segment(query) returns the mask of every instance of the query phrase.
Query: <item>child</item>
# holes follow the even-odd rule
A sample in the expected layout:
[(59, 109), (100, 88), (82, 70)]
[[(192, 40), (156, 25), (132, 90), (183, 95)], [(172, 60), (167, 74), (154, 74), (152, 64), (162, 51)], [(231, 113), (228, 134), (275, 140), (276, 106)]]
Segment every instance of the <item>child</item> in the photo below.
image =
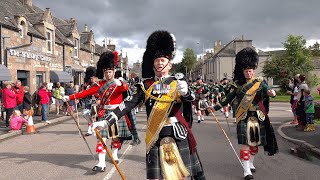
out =
[(313, 113), (315, 113), (314, 105), (313, 101), (313, 97), (310, 94), (310, 90), (304, 90), (303, 94), (305, 98), (305, 103), (304, 110), (306, 114), (306, 118), (307, 124), (304, 130), (306, 132), (315, 131), (315, 126), (312, 119)]
[(208, 103), (205, 97), (205, 94), (200, 94), (200, 99), (198, 103), (198, 109), (199, 109), (197, 113), (198, 119), (198, 123), (201, 123), (199, 122), (204, 121), (204, 115), (206, 115), (206, 111), (208, 107)]
[(21, 116), (21, 112), (18, 110), (14, 110), (12, 117), (10, 121), (10, 126), (11, 130), (20, 130), (22, 129), (22, 125), (28, 122), (28, 121)]

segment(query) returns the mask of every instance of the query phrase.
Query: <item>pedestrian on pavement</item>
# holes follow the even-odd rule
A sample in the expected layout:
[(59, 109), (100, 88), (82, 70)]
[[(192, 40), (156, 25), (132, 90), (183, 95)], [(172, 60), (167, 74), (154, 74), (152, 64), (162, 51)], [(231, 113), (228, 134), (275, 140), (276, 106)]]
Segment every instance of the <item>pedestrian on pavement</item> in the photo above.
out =
[(26, 119), (21, 116), (21, 114), (20, 110), (14, 110), (12, 117), (10, 121), (10, 126), (11, 130), (21, 130), (23, 125), (25, 125), (29, 122)]
[(18, 111), (19, 109), (22, 114), (23, 110), (23, 101), (24, 95), (23, 86), (21, 85), (21, 81), (19, 80), (17, 80), (14, 87), (13, 88), (13, 89), (16, 94), (16, 98)]
[(39, 100), (40, 98), (40, 103), (42, 108), (41, 109), (42, 122), (51, 123), (48, 118), (47, 114), (49, 109), (49, 105), (50, 97), (51, 93), (47, 90), (47, 83), (43, 82), (38, 92)]
[(10, 118), (14, 110), (16, 109), (17, 105), (16, 93), (14, 92), (12, 88), (14, 84), (10, 81), (5, 81), (4, 83), (4, 87), (2, 92), (3, 100), (3, 105), (5, 109), (6, 115), (6, 127), (9, 127), (9, 124)]
[(306, 132), (315, 131), (315, 127), (314, 123), (312, 119), (312, 117), (315, 112), (313, 97), (311, 95), (310, 90), (304, 90), (303, 94), (304, 94), (305, 101), (304, 110), (306, 114), (306, 128), (303, 130)]
[(31, 94), (29, 92), (29, 88), (28, 86), (24, 86), (23, 88), (24, 92), (23, 105), (23, 115), (27, 117), (26, 119), (27, 119), (31, 116), (32, 116), (33, 113), (32, 110), (33, 112), (32, 107), (32, 101)]
[(64, 109), (63, 108), (63, 103), (62, 99), (65, 93), (65, 91), (64, 87), (61, 86), (60, 82), (58, 82), (57, 81), (56, 86), (53, 90), (53, 96), (55, 99), (56, 115), (59, 115), (60, 110)]
[[(70, 108), (66, 107), (68, 106), (65, 106), (66, 110), (65, 111), (65, 115), (71, 115), (71, 111), (74, 111), (75, 109), (75, 100), (70, 100), (68, 101)], [(75, 94), (75, 90), (73, 88), (71, 83), (66, 83), (65, 95), (68, 96), (74, 94)]]
[(298, 117), (298, 121), (297, 130), (304, 130), (304, 129), (306, 125), (306, 115), (304, 109), (305, 101), (305, 97), (304, 99), (303, 93), (304, 91), (310, 89), (305, 81), (306, 77), (307, 76), (300, 74), (298, 79), (299, 81), (298, 93), (297, 98), (297, 105), (296, 112)]
[(214, 106), (213, 111), (217, 111), (225, 106), (235, 98), (239, 101), (236, 113), (237, 132), (238, 144), (241, 145), (240, 152), (240, 159), (241, 159), (244, 171), (244, 180), (253, 179), (253, 174), (256, 170), (253, 164), (254, 159), (258, 152), (258, 146), (264, 146), (264, 150), (270, 155), (273, 155), (278, 152), (278, 148), (273, 128), (270, 122), (268, 115), (269, 105), (268, 97), (276, 95), (275, 91), (269, 87), (262, 78), (254, 78), (255, 70), (258, 66), (258, 54), (254, 49), (247, 47), (237, 53), (235, 61), (236, 61), (234, 73), (233, 83), (231, 87), (230, 92), (226, 97), (226, 99)]
[(146, 163), (147, 179), (183, 179), (190, 176), (194, 179), (200, 180), (205, 178), (202, 166), (196, 150), (196, 143), (188, 123), (189, 119), (187, 120), (183, 117), (188, 113), (192, 113), (191, 109), (182, 113), (179, 108), (187, 103), (191, 103), (194, 99), (182, 73), (171, 76), (168, 71), (172, 68), (171, 60), (175, 57), (175, 39), (173, 35), (166, 31), (155, 31), (148, 37), (146, 50), (143, 56), (142, 69), (142, 78), (146, 79), (138, 85), (136, 90), (131, 97), (123, 102), (115, 109), (111, 112), (107, 113), (103, 121), (95, 122), (92, 128), (104, 129), (108, 128), (117, 122), (119, 118), (123, 116), (129, 112), (141, 102), (145, 103), (148, 119), (146, 132)]
[(294, 118), (292, 122), (289, 124), (298, 124), (298, 119), (296, 111), (298, 102), (297, 97), (299, 91), (298, 86), (299, 81), (296, 79), (298, 78), (294, 78), (294, 80), (289, 82), (289, 86), (291, 90), (288, 90), (287, 93), (291, 95), (290, 102)]
[[(117, 65), (118, 56), (117, 52), (108, 51), (102, 53), (97, 64), (97, 69), (96, 76), (101, 80), (94, 85), (90, 89), (82, 91), (82, 92), (67, 96), (64, 96), (64, 101), (71, 100), (88, 97), (97, 93), (99, 95), (97, 103), (97, 115), (96, 121), (103, 121), (105, 117), (105, 112), (110, 112), (114, 109), (118, 107), (123, 100), (123, 96), (122, 93), (128, 91), (128, 85), (125, 83), (117, 79), (114, 79), (114, 72)], [(121, 118), (118, 123), (111, 127), (106, 130), (99, 131), (104, 141), (108, 138), (111, 139), (112, 155), (115, 161), (119, 162), (118, 154), (118, 150), (121, 148), (121, 144), (132, 137), (125, 118)], [(98, 164), (94, 166), (92, 170), (99, 172), (104, 172), (106, 167), (105, 159), (106, 157), (106, 150), (98, 138), (96, 149), (99, 160)]]

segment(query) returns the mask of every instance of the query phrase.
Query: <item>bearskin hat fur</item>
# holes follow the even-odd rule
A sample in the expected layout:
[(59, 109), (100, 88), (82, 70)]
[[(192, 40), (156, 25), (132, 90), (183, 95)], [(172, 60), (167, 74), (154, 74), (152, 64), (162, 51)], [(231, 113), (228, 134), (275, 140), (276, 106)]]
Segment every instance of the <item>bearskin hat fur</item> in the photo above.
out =
[(247, 47), (238, 52), (236, 55), (235, 61), (236, 61), (234, 72), (234, 76), (233, 81), (238, 81), (238, 83), (242, 85), (243, 84), (247, 82), (243, 73), (243, 70), (248, 69), (255, 69), (258, 67), (258, 63), (259, 59), (258, 55), (256, 51), (250, 47)]
[(96, 74), (99, 79), (103, 79), (104, 77), (104, 69), (114, 69), (117, 64), (116, 64), (118, 61), (118, 54), (115, 50), (115, 52), (108, 50), (107, 51), (102, 53), (100, 57), (98, 62), (97, 63), (97, 72)]
[(154, 32), (149, 36), (149, 37), (147, 41), (146, 50), (143, 56), (142, 69), (142, 77), (144, 78), (148, 78), (153, 77), (155, 76), (153, 68), (154, 60), (157, 58), (161, 57), (165, 57), (171, 60), (174, 58), (175, 52), (175, 37), (167, 31), (159, 30)]
[(90, 78), (94, 76), (96, 76), (96, 68), (91, 66), (86, 68), (84, 81), (87, 83), (90, 82)]

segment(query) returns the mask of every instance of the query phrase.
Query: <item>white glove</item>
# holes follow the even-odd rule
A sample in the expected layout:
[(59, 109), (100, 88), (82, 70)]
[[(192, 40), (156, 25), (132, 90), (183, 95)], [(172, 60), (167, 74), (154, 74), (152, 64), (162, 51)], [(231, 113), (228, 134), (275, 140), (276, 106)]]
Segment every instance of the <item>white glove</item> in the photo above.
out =
[(115, 84), (118, 86), (122, 86), (122, 82), (118, 79), (114, 79)]
[(70, 100), (69, 96), (63, 96), (62, 101), (63, 99), (63, 102), (69, 101)]
[(188, 92), (188, 85), (186, 81), (183, 81), (177, 80), (178, 84), (177, 82), (177, 89), (181, 96), (185, 96)]
[(276, 94), (275, 90), (271, 89), (268, 91), (269, 96), (273, 96), (272, 97), (276, 96)]
[(97, 127), (98, 130), (102, 130), (108, 128), (108, 125), (106, 121), (104, 120), (102, 121), (94, 122), (92, 125), (92, 129), (95, 136), (95, 131), (94, 131)]

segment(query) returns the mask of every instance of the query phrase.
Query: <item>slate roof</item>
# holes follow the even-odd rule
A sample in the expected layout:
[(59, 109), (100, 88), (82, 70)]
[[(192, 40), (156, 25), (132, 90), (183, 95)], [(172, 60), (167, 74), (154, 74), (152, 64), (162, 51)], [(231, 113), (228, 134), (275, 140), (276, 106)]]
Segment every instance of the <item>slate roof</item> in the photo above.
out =
[[(37, 24), (42, 23), (42, 19), (45, 11), (33, 4), (32, 8), (22, 4), (20, 0), (1, 0), (0, 7), (0, 24), (4, 27), (9, 28), (13, 30), (18, 31), (19, 29), (14, 18), (15, 15), (23, 16), (27, 19), (28, 23), (28, 30), (29, 30), (28, 34), (44, 39), (46, 39), (45, 35), (36, 29), (33, 25)], [(55, 34), (56, 36), (55, 41), (59, 44), (66, 44), (74, 47), (72, 40), (68, 39), (72, 33), (74, 26), (75, 25), (65, 20), (60, 19), (54, 16), (53, 17), (54, 24), (56, 27)], [(90, 51), (90, 46), (88, 49), (88, 45), (83, 45), (81, 41), (80, 48)], [(88, 37), (81, 37), (86, 44)]]

